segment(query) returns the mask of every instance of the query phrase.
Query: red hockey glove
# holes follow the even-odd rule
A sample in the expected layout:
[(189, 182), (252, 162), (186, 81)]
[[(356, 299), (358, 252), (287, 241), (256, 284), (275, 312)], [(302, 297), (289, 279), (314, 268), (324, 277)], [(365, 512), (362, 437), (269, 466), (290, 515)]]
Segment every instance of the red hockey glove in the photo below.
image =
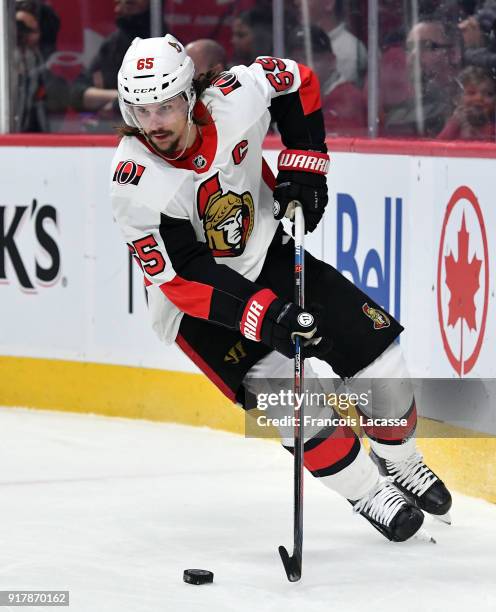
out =
[(312, 232), (317, 226), (324, 213), (325, 208), (328, 202), (328, 194), (326, 176), (329, 166), (329, 157), (326, 153), (304, 150), (290, 150), (286, 149), (280, 153), (278, 160), (278, 173), (276, 181), (276, 186), (273, 193), (274, 199), (274, 206), (273, 213), (275, 218), (279, 220), (286, 216), (292, 220), (293, 211), (289, 204), (293, 201), (298, 201), (302, 204), (305, 221), (305, 232)]
[(296, 304), (279, 299), (269, 289), (264, 289), (253, 296), (249, 299), (243, 313), (240, 324), (241, 333), (250, 340), (260, 341), (289, 358), (293, 358), (295, 353), (295, 335), (302, 337), (303, 357), (323, 356), (333, 347), (330, 339), (323, 336), (320, 330), (320, 317), (316, 310), (312, 312), (299, 308)]

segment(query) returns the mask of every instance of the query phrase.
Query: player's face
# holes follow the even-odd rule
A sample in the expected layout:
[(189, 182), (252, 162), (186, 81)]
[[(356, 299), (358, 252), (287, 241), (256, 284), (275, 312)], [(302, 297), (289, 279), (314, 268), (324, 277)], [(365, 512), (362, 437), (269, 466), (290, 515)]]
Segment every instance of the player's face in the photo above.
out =
[(181, 95), (164, 102), (138, 106), (133, 107), (134, 115), (147, 137), (160, 152), (167, 154), (171, 154), (182, 149), (188, 136), (186, 128), (187, 124), (187, 102)]

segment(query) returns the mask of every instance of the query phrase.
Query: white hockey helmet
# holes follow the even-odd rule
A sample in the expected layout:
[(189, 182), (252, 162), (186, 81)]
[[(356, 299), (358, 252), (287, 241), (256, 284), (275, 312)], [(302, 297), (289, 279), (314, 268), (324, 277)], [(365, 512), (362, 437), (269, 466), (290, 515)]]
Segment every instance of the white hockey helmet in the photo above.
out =
[(127, 125), (141, 129), (132, 111), (132, 106), (151, 104), (164, 101), (183, 94), (188, 104), (188, 121), (192, 121), (193, 108), (196, 100), (195, 91), (193, 85), (194, 65), (192, 60), (187, 54), (182, 44), (172, 35), (168, 34), (163, 37), (142, 39), (135, 38), (126, 53), (118, 74), (118, 95), (120, 111)]

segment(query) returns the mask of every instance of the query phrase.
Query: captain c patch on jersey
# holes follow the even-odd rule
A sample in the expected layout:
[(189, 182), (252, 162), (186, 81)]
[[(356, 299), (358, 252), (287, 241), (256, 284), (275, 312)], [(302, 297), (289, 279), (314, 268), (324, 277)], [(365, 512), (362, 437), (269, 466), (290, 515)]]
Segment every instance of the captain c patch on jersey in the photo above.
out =
[(137, 186), (145, 170), (145, 167), (131, 160), (127, 160), (125, 161), (120, 161), (117, 166), (113, 176), (113, 181), (121, 185), (131, 184)]

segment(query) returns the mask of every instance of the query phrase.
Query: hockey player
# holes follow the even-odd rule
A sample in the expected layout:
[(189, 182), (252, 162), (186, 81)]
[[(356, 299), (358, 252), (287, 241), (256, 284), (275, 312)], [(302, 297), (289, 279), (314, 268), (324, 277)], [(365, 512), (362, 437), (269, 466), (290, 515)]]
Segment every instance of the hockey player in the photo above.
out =
[[(289, 204), (296, 199), (303, 205), (306, 227), (311, 233), (321, 220), (328, 200), (326, 178), (329, 164), (321, 111), (318, 80), (312, 70), (289, 59), (260, 57), (250, 67), (238, 66), (214, 78), (193, 81), (194, 66), (180, 42), (170, 35), (161, 38), (135, 39), (126, 54), (118, 76), (119, 103), (126, 126), (121, 129), (122, 138), (112, 163), (111, 188), (113, 211), (128, 246), (143, 270), (153, 328), (165, 343), (175, 342), (229, 398), (247, 407), (247, 393), (253, 390), (252, 377), (292, 378), (295, 334), (301, 336), (306, 357), (317, 357), (327, 362), (340, 377), (400, 378), (380, 387), (373, 416), (404, 417), (406, 427), (370, 427), (365, 430), (372, 442), (370, 456), (350, 427), (333, 427), (306, 435), (305, 466), (315, 476), (349, 500), (355, 509), (392, 541), (404, 541), (416, 533), (424, 519), (423, 511), (443, 515), (451, 505), (450, 494), (440, 479), (425, 465), (415, 446), (416, 408), (397, 338), (403, 329), (395, 319), (328, 264), (306, 254), (306, 302), (315, 306), (304, 311), (292, 303), (293, 242), (282, 230), (281, 218), (292, 215)], [(271, 119), (277, 123), (285, 148), (279, 156), (276, 180), (262, 157), (262, 145)]]

